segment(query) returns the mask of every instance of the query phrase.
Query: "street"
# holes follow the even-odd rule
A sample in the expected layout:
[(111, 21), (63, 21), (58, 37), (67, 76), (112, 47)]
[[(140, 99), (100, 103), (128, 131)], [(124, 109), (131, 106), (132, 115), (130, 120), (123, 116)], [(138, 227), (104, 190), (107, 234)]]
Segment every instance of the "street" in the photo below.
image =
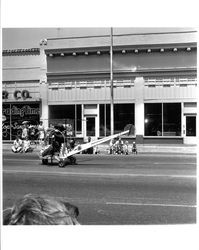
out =
[(73, 204), (78, 206), (80, 211), (79, 222), (83, 225), (139, 225), (172, 224), (189, 224), (196, 223), (196, 155), (174, 154), (143, 154), (123, 156), (121, 155), (76, 155), (77, 159), (78, 165), (61, 168), (55, 163), (52, 165), (42, 165), (36, 152), (24, 154), (14, 154), (7, 150), (3, 150), (3, 208), (11, 206), (15, 200), (28, 193), (41, 194), (45, 194), (58, 197), (63, 197)]

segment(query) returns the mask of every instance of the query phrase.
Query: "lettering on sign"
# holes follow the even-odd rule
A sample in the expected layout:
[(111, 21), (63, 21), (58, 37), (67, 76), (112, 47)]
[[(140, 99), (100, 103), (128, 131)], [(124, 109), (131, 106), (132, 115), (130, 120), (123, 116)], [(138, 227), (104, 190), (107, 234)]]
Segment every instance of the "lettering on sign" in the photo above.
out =
[(40, 113), (40, 109), (38, 108), (32, 108), (28, 105), (25, 105), (21, 108), (16, 107), (18, 106), (12, 106), (12, 108), (3, 108), (3, 115), (7, 115), (5, 116), (12, 115), (19, 115), (20, 117), (24, 117), (24, 115), (39, 115)]
[(24, 90), (20, 91), (21, 90), (16, 90), (14, 93), (14, 98), (18, 100), (19, 99), (23, 98), (24, 100), (28, 98), (32, 98), (30, 95), (29, 91), (28, 90)]
[(2, 99), (8, 99), (8, 95), (9, 95), (8, 91), (4, 90), (2, 92)]

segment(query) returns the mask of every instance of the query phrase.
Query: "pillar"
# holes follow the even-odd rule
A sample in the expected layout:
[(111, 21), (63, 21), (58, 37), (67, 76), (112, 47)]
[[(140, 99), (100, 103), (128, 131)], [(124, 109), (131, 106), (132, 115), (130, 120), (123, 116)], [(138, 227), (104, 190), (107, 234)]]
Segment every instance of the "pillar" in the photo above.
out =
[(144, 128), (144, 78), (142, 77), (136, 77), (135, 81), (134, 81), (135, 99), (135, 127), (136, 143), (139, 144), (143, 144)]
[(40, 106), (40, 120), (43, 121), (44, 127), (46, 128), (49, 126), (48, 121), (49, 117), (48, 104), (48, 92), (47, 73), (47, 64), (45, 50), (45, 46), (47, 45), (47, 41), (46, 39), (42, 39), (40, 42), (40, 97), (41, 101)]

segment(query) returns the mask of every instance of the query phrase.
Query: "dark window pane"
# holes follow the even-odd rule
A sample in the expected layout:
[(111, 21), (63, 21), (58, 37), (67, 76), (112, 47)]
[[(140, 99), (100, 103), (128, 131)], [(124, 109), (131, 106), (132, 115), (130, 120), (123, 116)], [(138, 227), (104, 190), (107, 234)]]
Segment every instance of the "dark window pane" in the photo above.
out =
[(86, 120), (86, 129), (87, 127), (86, 131), (86, 135), (89, 136), (95, 136), (95, 117), (87, 117)]
[(187, 116), (186, 119), (186, 136), (196, 136), (196, 117), (194, 116)]
[(100, 104), (100, 136), (106, 136), (110, 135), (110, 104)]
[(162, 133), (162, 104), (160, 103), (151, 103), (149, 104), (145, 104), (145, 136), (160, 136)]
[(76, 105), (76, 112), (77, 118), (76, 116), (77, 122), (76, 121), (77, 130), (80, 134), (82, 130), (82, 109), (81, 105)]
[(179, 103), (166, 103), (164, 104), (163, 105), (163, 135), (166, 136), (181, 136), (181, 104)]
[(49, 106), (49, 124), (55, 125), (59, 124), (63, 124), (67, 129), (67, 134), (68, 136), (72, 136), (76, 134), (74, 132), (75, 126), (75, 105), (57, 105), (53, 106)]
[(134, 104), (114, 104), (114, 133), (118, 133), (124, 130), (124, 127), (128, 124), (133, 124), (134, 126)]

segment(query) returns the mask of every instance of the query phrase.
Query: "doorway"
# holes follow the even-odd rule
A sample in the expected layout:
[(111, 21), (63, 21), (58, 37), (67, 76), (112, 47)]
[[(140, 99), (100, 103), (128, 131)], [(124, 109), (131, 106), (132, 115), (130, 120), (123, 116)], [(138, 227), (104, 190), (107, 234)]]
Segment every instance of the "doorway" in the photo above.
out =
[(186, 123), (185, 138), (185, 144), (196, 144), (196, 116), (194, 115), (190, 115), (186, 116)]
[(95, 130), (96, 132), (95, 127), (95, 117), (86, 117), (86, 137), (95, 137), (96, 135)]

